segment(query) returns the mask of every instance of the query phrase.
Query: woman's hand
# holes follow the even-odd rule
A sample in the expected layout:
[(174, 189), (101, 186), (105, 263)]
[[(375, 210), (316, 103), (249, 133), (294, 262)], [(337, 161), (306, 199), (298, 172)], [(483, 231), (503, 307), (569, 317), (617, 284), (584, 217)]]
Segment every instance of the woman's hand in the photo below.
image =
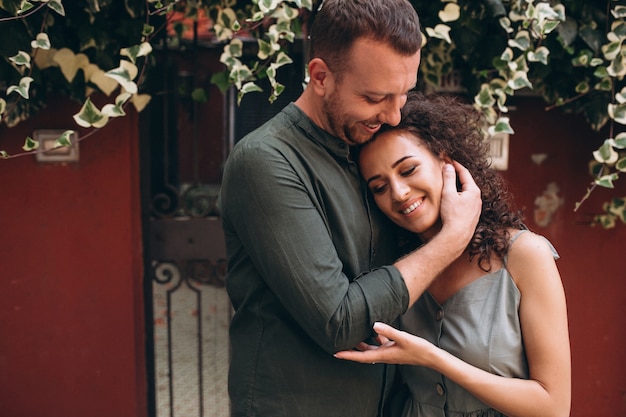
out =
[(363, 363), (376, 363), (405, 364), (427, 366), (429, 354), (434, 347), (431, 343), (421, 338), (396, 329), (384, 323), (376, 322), (373, 327), (378, 335), (380, 346), (372, 345), (361, 343), (357, 346), (358, 351), (354, 350), (337, 352), (334, 356), (341, 359), (345, 359)]

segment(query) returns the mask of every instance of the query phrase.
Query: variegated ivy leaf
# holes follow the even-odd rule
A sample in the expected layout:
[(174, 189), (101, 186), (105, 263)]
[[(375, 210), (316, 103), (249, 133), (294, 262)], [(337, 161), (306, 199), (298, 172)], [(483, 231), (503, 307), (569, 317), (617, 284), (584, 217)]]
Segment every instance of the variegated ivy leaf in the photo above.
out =
[(452, 22), (458, 20), (460, 16), (460, 5), (453, 3), (447, 3), (443, 9), (438, 14), (439, 19), (443, 22)]
[(496, 102), (492, 94), (492, 90), (488, 84), (484, 83), (481, 86), (479, 93), (475, 96), (474, 100), (476, 104), (480, 107), (492, 107)]
[(149, 55), (152, 51), (152, 46), (147, 42), (143, 42), (143, 43), (126, 48), (121, 49), (120, 54), (129, 58), (132, 63), (136, 63), (137, 58)]
[(618, 171), (622, 172), (626, 172), (626, 157), (620, 159), (616, 162), (615, 167)]
[(148, 104), (151, 100), (151, 96), (147, 94), (134, 94), (130, 100), (137, 112), (141, 112)]
[(614, 215), (609, 214), (605, 214), (603, 215), (598, 215), (594, 217), (594, 224), (600, 224), (600, 226), (604, 229), (611, 229), (615, 227), (616, 225), (616, 219)]
[(528, 32), (529, 31), (521, 30), (516, 35), (515, 39), (511, 39), (508, 41), (508, 45), (513, 48), (516, 48), (522, 51), (527, 51), (530, 47), (530, 36)]
[(18, 16), (19, 14), (23, 14), (25, 13), (34, 7), (34, 5), (28, 1), (25, 1), (23, 0), (20, 5), (20, 7), (18, 11), (17, 12)]
[(548, 57), (550, 53), (550, 52), (546, 47), (542, 46), (538, 48), (533, 52), (532, 51), (528, 52), (528, 60), (532, 62), (540, 62), (545, 65), (548, 65)]
[(277, 68), (281, 67), (281, 66), (293, 63), (293, 61), (287, 54), (283, 52), (279, 52), (279, 54), (277, 55), (275, 63), (271, 65)]
[(61, 69), (62, 73), (68, 82), (72, 82), (78, 70), (84, 68), (90, 64), (89, 59), (85, 54), (81, 53), (76, 54), (68, 48), (62, 48), (53, 56), (53, 61), (57, 63)]
[(56, 139), (53, 146), (54, 148), (61, 147), (68, 147), (72, 145), (71, 137), (75, 134), (75, 131), (71, 130), (65, 130), (61, 135), (61, 136)]
[(19, 81), (19, 86), (14, 86), (16, 85), (10, 86), (7, 90), (7, 95), (12, 94), (10, 93), (16, 92), (24, 98), (27, 99), (29, 98), (29, 87), (33, 80), (33, 78), (29, 77), (24, 77)]
[(125, 60), (121, 60), (119, 67), (109, 71), (105, 73), (106, 76), (111, 78), (115, 80), (128, 92), (132, 94), (137, 93), (137, 86), (133, 80), (137, 76), (138, 70), (135, 64)]
[(615, 148), (622, 149), (626, 149), (626, 132), (622, 132), (618, 134), (617, 134), (615, 138), (613, 139), (612, 144)]
[(2, 150), (0, 150), (0, 158), (4, 159), (8, 159), (10, 157), (8, 153), (6, 151)]
[(616, 58), (617, 56), (621, 51), (621, 43), (618, 41), (614, 41), (607, 44), (602, 45), (601, 49), (605, 59), (609, 61), (610, 61)]
[(607, 38), (610, 42), (623, 40), (626, 36), (626, 20), (615, 20), (611, 25), (611, 31), (607, 34)]
[(39, 142), (32, 139), (33, 138), (27, 137), (22, 148), (25, 151), (31, 151), (37, 149), (39, 146)]
[(313, 6), (311, 0), (294, 0), (294, 1), (299, 8), (305, 8), (309, 10), (311, 10)]
[(240, 105), (241, 101), (242, 100), (244, 95), (250, 92), (262, 92), (263, 90), (257, 85), (253, 82), (248, 82), (242, 86), (237, 90), (239, 90), (237, 98), (237, 104)]
[(626, 125), (626, 103), (621, 103), (619, 104), (608, 104), (607, 110), (609, 117), (621, 124)]
[(19, 51), (16, 55), (9, 58), (10, 61), (19, 66), (25, 66), (26, 68), (30, 68), (31, 59), (30, 55), (23, 51)]
[(34, 39), (31, 43), (31, 47), (34, 49), (40, 48), (39, 49), (49, 50), (51, 46), (49, 38), (47, 34), (42, 32), (37, 35), (35, 41)]
[(278, 4), (282, 2), (282, 0), (259, 0), (258, 2), (258, 6), (261, 12), (267, 15), (278, 7)]
[(253, 73), (247, 65), (243, 64), (232, 68), (229, 74), (230, 79), (234, 82), (238, 89), (243, 88), (242, 84), (246, 81), (254, 79)]
[(274, 18), (279, 22), (287, 22), (288, 24), (299, 16), (299, 12), (298, 9), (291, 7), (283, 2), (271, 15)]
[(603, 144), (597, 150), (593, 152), (594, 159), (601, 163), (612, 165), (617, 161), (619, 156), (617, 152), (614, 150), (610, 140), (605, 140)]
[(73, 116), (76, 123), (80, 126), (86, 128), (92, 127), (98, 128), (102, 127), (106, 125), (108, 121), (108, 116), (104, 115), (91, 101), (88, 97), (79, 112)]
[(616, 59), (612, 60), (610, 65), (607, 68), (607, 73), (611, 76), (617, 78), (623, 78), (626, 74), (626, 59), (623, 55), (619, 55)]
[(128, 93), (123, 93), (118, 95), (115, 100), (115, 104), (106, 104), (103, 108), (101, 113), (109, 117), (118, 117), (126, 115), (126, 114), (123, 108), (124, 105), (132, 95)]
[(215, 24), (219, 25), (225, 28), (225, 29), (229, 29), (233, 31), (237, 31), (241, 28), (240, 24), (237, 19), (235, 11), (231, 8), (224, 8), (219, 10), (217, 18)]
[(1, 115), (5, 112), (6, 108), (6, 101), (2, 98), (0, 98), (0, 115)]
[(607, 188), (614, 188), (614, 181), (615, 181), (619, 178), (617, 173), (613, 173), (611, 174), (605, 175), (598, 178), (594, 181), (594, 183), (602, 187)]
[(527, 87), (532, 89), (532, 85), (528, 79), (528, 74), (524, 71), (516, 71), (511, 78), (507, 83), (507, 86), (514, 90), (518, 90), (522, 88)]
[(501, 60), (506, 62), (510, 62), (513, 60), (514, 56), (513, 52), (511, 48), (507, 47), (503, 52), (500, 57)]
[(267, 59), (270, 55), (274, 53), (273, 49), (269, 43), (261, 39), (257, 39), (258, 49), (257, 57), (261, 60), (263, 60)]
[(578, 56), (574, 57), (571, 61), (573, 66), (576, 67), (584, 67), (588, 66), (593, 58), (593, 52), (590, 50), (586, 49), (586, 50), (581, 51)]
[(220, 58), (220, 62), (225, 63), (225, 61), (231, 57), (241, 57), (243, 50), (243, 43), (241, 39), (233, 39), (231, 42), (224, 46), (223, 53)]
[(503, 133), (514, 134), (514, 132), (510, 125), (510, 121), (508, 117), (499, 117), (495, 125), (488, 127), (488, 133), (493, 136), (499, 133)]
[(577, 84), (575, 88), (575, 91), (580, 94), (584, 94), (586, 93), (590, 90), (590, 86), (588, 82), (585, 80)]
[(611, 10), (611, 14), (617, 19), (622, 18), (626, 18), (626, 6), (618, 5), (616, 7)]
[(60, 15), (65, 17), (65, 11), (63, 6), (61, 0), (48, 0), (47, 3), (49, 8), (50, 8)]
[(429, 37), (436, 38), (444, 40), (449, 44), (453, 43), (452, 42), (449, 34), (451, 29), (449, 26), (442, 24), (437, 24), (434, 29), (432, 28), (426, 28), (426, 31)]
[(508, 17), (503, 17), (499, 19), (500, 26), (508, 33), (512, 33), (513, 32), (513, 28), (511, 26), (511, 22)]

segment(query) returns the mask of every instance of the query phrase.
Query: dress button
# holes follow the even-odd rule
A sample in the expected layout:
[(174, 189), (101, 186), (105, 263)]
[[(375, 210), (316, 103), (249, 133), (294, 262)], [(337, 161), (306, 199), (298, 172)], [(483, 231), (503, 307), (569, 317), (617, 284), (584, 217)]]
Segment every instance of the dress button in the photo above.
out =
[(437, 392), (440, 396), (443, 396), (445, 391), (444, 390), (443, 386), (441, 384), (437, 384), (436, 388)]
[(444, 311), (445, 310), (441, 309), (437, 311), (436, 316), (436, 320), (439, 321), (443, 319), (444, 315)]

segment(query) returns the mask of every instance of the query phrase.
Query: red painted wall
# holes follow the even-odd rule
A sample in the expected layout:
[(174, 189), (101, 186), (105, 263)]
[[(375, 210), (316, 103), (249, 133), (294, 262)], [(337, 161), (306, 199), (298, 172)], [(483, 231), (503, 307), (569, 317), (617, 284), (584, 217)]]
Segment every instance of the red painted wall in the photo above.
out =
[[(581, 116), (565, 115), (558, 111), (545, 112), (542, 101), (534, 99), (521, 99), (510, 117), (516, 134), (511, 137), (511, 160), (509, 169), (505, 174), (520, 207), (524, 207), (530, 228), (550, 239), (562, 257), (557, 263), (564, 283), (568, 305), (573, 368), (572, 417), (626, 417), (626, 327), (623, 320), (626, 315), (626, 226), (622, 224), (611, 230), (588, 226), (589, 219), (601, 211), (602, 203), (612, 196), (626, 196), (626, 178), (622, 177), (616, 190), (597, 189), (578, 211), (574, 212), (575, 203), (581, 200), (592, 178), (585, 172), (592, 153), (608, 136), (591, 131)], [(539, 227), (533, 220), (536, 197), (541, 195), (551, 181), (558, 185), (563, 204), (557, 211), (548, 227)], [(531, 161), (531, 154), (546, 153), (546, 159), (540, 166)]]
[[(80, 144), (80, 163), (64, 166), (37, 163), (33, 155), (0, 161), (0, 267), (2, 272), (0, 296), (0, 414), (4, 417), (140, 417), (146, 415), (146, 389), (143, 309), (137, 115), (131, 115), (117, 120)], [(12, 154), (18, 153), (26, 136), (32, 136), (33, 129), (62, 129), (75, 127), (70, 116), (79, 110), (80, 104), (58, 101), (37, 117), (12, 129), (0, 125), (0, 148)]]
[[(142, 417), (146, 415), (146, 389), (143, 312), (137, 116), (130, 114), (81, 143), (81, 163), (69, 166), (40, 165), (30, 156), (0, 162), (0, 267), (2, 272), (0, 298), (0, 415), (8, 417)], [(546, 113), (540, 100), (520, 99), (511, 115), (516, 134), (511, 137), (510, 169), (504, 173), (520, 206), (525, 208), (529, 227), (551, 239), (562, 257), (558, 262), (568, 298), (573, 365), (573, 417), (622, 417), (626, 415), (626, 328), (622, 322), (626, 312), (626, 276), (623, 260), (626, 238), (626, 228), (623, 224), (610, 231), (588, 227), (589, 220), (611, 193), (598, 189), (577, 213), (573, 212), (574, 204), (581, 199), (591, 178), (584, 171), (591, 153), (605, 137), (590, 130), (582, 119), (555, 111)], [(64, 128), (72, 125), (67, 115), (76, 112), (78, 107), (61, 105), (14, 129), (0, 128), (0, 148), (15, 154), (27, 135), (37, 128)], [(549, 181), (557, 183), (563, 203), (547, 227), (539, 227), (533, 220), (534, 200), (544, 192)], [(548, 157), (540, 166), (531, 161), (531, 154), (546, 153)], [(616, 195), (626, 195), (626, 179), (622, 179)]]

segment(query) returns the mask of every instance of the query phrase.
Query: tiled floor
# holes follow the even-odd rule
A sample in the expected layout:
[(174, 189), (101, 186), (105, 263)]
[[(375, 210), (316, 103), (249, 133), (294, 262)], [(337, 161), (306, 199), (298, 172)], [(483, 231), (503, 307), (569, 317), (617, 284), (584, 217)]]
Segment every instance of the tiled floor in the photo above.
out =
[(155, 362), (157, 417), (228, 417), (230, 409), (227, 390), (227, 375), (229, 359), (228, 330), (231, 314), (231, 306), (225, 289), (203, 284), (190, 280), (181, 279), (180, 273), (176, 267), (170, 264), (161, 264), (171, 276), (165, 283), (153, 282)]

